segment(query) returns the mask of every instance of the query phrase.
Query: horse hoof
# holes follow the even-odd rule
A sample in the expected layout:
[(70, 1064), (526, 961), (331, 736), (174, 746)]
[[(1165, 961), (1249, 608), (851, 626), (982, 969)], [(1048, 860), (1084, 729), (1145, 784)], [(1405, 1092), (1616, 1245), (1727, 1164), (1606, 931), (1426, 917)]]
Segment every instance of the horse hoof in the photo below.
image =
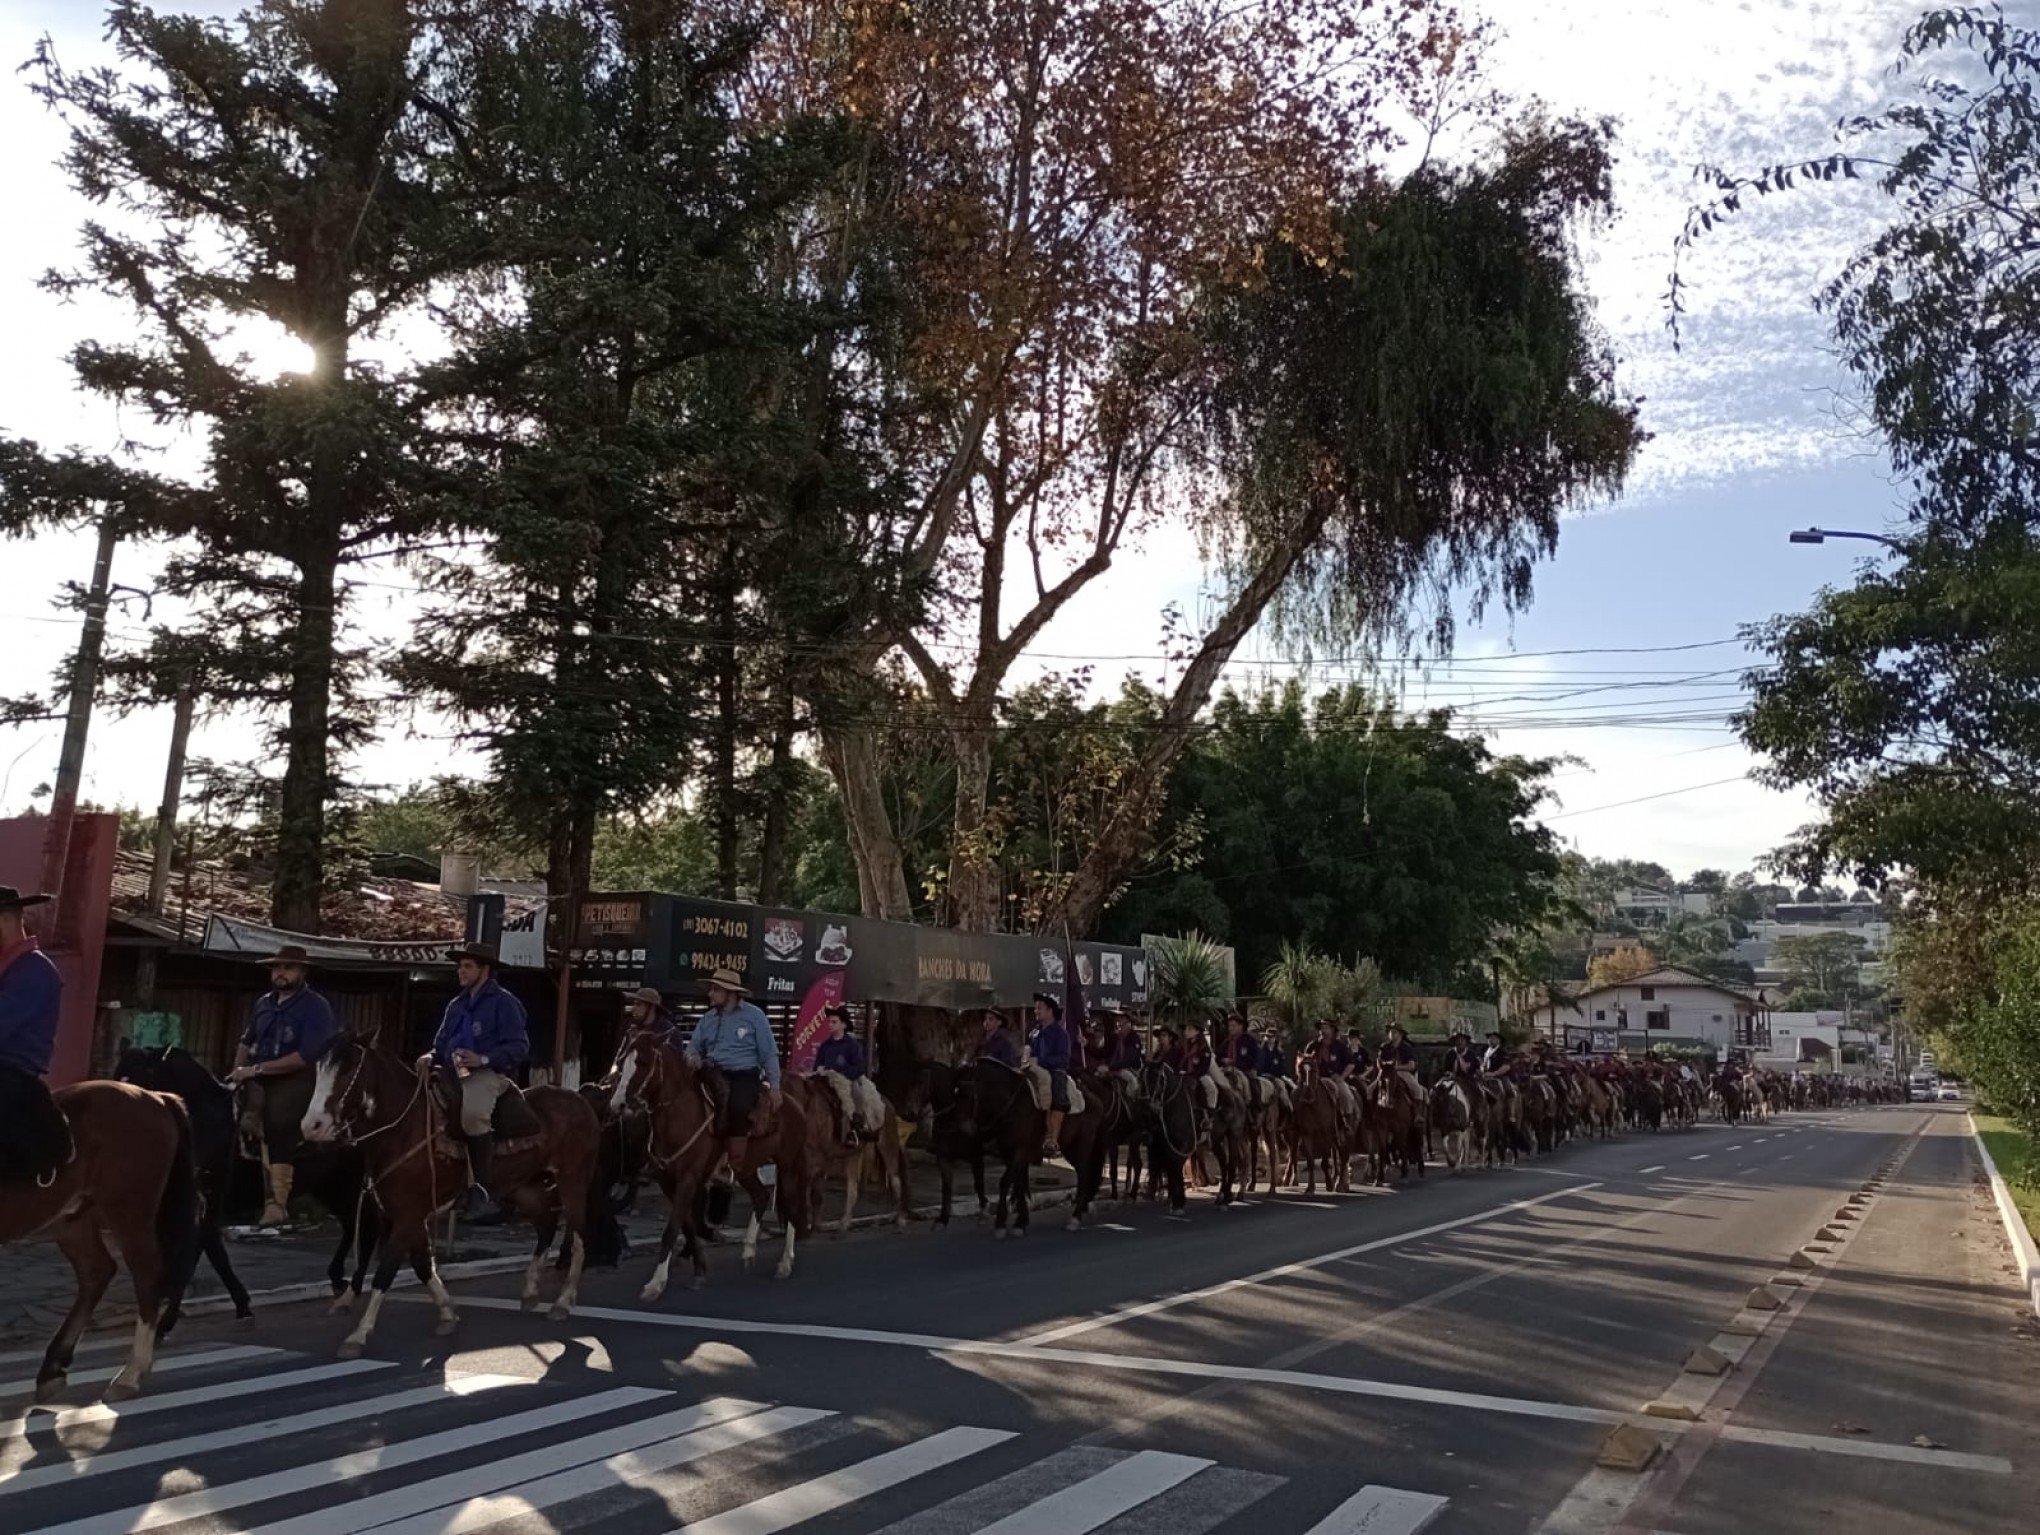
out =
[(705, 1289), (707, 1284), (707, 1279), (705, 1275), (694, 1275), (690, 1281), (690, 1289), (697, 1291)]
[(994, 1241), (1004, 1241), (1008, 1235), (1008, 1230), (1004, 1227), (996, 1227), (992, 1233)]
[(781, 1263), (774, 1268), (773, 1279), (782, 1281), (791, 1277), (793, 1270), (791, 1264)]
[(342, 1360), (353, 1360), (361, 1358), (364, 1352), (364, 1344), (350, 1339), (342, 1342), (336, 1353), (336, 1357)]
[(240, 1307), (236, 1313), (235, 1320), (237, 1324), (252, 1324), (256, 1319), (252, 1308), (246, 1307)]
[(329, 1315), (338, 1316), (351, 1315), (354, 1305), (354, 1297), (352, 1292), (343, 1292), (334, 1297), (329, 1307)]
[(140, 1384), (129, 1384), (117, 1380), (107, 1385), (102, 1400), (109, 1403), (117, 1403), (133, 1400), (141, 1394)]
[(1083, 1223), (1078, 1217), (1072, 1217), (1066, 1223), (1065, 1230), (1069, 1232), (1080, 1232), (1083, 1228)]
[(449, 1317), (440, 1319), (435, 1325), (433, 1332), (434, 1337), (446, 1337), (455, 1333), (458, 1327), (458, 1322), (456, 1318)]
[(640, 1292), (638, 1299), (641, 1304), (653, 1304), (661, 1299), (663, 1292), (663, 1286), (647, 1284)]
[(556, 1303), (547, 1310), (548, 1319), (555, 1322), (567, 1321), (572, 1315), (571, 1307), (561, 1303)]
[(39, 1405), (48, 1403), (61, 1394), (68, 1384), (68, 1372), (58, 1374), (38, 1382), (35, 1388), (33, 1400)]
[(1012, 1239), (1018, 1240), (1024, 1237), (1027, 1233), (1027, 1227), (1014, 1227), (1010, 1232)]

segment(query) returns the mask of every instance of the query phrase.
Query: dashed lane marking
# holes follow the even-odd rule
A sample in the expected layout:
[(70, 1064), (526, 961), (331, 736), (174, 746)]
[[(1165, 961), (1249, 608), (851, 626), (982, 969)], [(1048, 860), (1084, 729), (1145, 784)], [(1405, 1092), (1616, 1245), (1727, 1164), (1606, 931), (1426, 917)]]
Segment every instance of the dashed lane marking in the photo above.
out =
[(1664, 1163), (1651, 1166), (1639, 1169), (1639, 1176), (1653, 1174), (1664, 1170)]
[(1707, 1160), (1710, 1154), (1706, 1153), (1699, 1153), (1688, 1157), (1687, 1160), (1692, 1161)]

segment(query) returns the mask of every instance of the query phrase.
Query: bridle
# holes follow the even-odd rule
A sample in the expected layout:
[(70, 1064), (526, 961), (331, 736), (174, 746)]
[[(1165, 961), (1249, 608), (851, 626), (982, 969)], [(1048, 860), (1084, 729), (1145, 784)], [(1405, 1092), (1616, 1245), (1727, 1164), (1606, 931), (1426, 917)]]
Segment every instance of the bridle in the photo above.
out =
[[(658, 1148), (662, 1116), (653, 1111), (652, 1086), (661, 1080), (666, 1067), (666, 1050), (653, 1039), (652, 1064), (645, 1072), (632, 1074), (631, 1082), (624, 1089), (625, 1103), (635, 1105), (645, 1112), (648, 1129), (646, 1157), (656, 1168), (669, 1169), (698, 1142), (714, 1123), (714, 1106), (705, 1089), (701, 1089), (706, 1112), (693, 1133), (673, 1151), (662, 1156)], [(640, 1054), (642, 1046), (634, 1036), (629, 1047), (632, 1054)], [(648, 1031), (638, 1031), (638, 1036), (649, 1038)]]

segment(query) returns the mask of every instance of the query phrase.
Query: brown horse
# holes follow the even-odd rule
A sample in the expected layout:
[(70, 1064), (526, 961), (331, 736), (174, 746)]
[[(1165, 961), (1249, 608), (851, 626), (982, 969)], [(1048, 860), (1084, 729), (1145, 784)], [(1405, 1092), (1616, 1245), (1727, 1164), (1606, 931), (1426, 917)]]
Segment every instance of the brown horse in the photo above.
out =
[[(1323, 1161), (1327, 1188), (1340, 1192), (1349, 1188), (1350, 1124), (1334, 1086), (1318, 1074), (1313, 1063), (1307, 1059), (1299, 1068), (1300, 1084), (1295, 1094), (1290, 1134), (1291, 1157), (1302, 1164), (1307, 1182), (1306, 1197), (1316, 1194), (1317, 1162)], [(1295, 1183), (1293, 1167), (1288, 1182)]]
[[(371, 1336), (384, 1298), (406, 1256), (438, 1307), (437, 1336), (451, 1334), (458, 1315), (435, 1266), (432, 1222), (464, 1193), (470, 1177), (464, 1146), (449, 1136), (447, 1111), (430, 1076), (383, 1050), (343, 1035), (321, 1061), (301, 1130), (310, 1142), (348, 1140), (363, 1152), (368, 1189), (383, 1217), (383, 1247), (365, 1313), (338, 1350), (341, 1358), (359, 1357)], [(523, 1095), (541, 1128), (538, 1134), (498, 1143), (491, 1171), (491, 1194), (536, 1227), (537, 1245), (526, 1271), (521, 1300), (528, 1310), (537, 1306), (543, 1261), (563, 1220), (572, 1255), (550, 1317), (560, 1321), (570, 1314), (577, 1298), (584, 1260), (591, 1197), (601, 1197), (595, 1187), (600, 1126), (594, 1111), (575, 1092), (543, 1086)]]
[[(649, 1030), (635, 1030), (620, 1044), (612, 1113), (636, 1104), (650, 1121), (646, 1161), (669, 1201), (669, 1218), (660, 1241), (657, 1264), (639, 1299), (648, 1303), (660, 1299), (667, 1284), (675, 1244), (684, 1236), (683, 1256), (691, 1262), (693, 1288), (701, 1288), (708, 1278), (702, 1232), (708, 1182), (728, 1154), (732, 1141), (741, 1141), (741, 1161), (731, 1163), (731, 1173), (750, 1198), (751, 1212), (742, 1250), (746, 1269), (755, 1263), (764, 1210), (775, 1201), (784, 1226), (784, 1250), (774, 1276), (783, 1280), (793, 1273), (797, 1239), (811, 1231), (807, 1153), (809, 1115), (791, 1093), (783, 1094), (780, 1109), (761, 1135), (722, 1138), (715, 1133), (716, 1106), (703, 1071)], [(760, 1173), (767, 1164), (773, 1165), (776, 1186), (767, 1184)]]
[(834, 1092), (810, 1076), (789, 1078), (786, 1087), (788, 1098), (798, 1098), (807, 1128), (806, 1165), (811, 1175), (810, 1212), (819, 1211), (825, 1179), (832, 1172), (842, 1177), (846, 1188), (843, 1212), (836, 1230), (840, 1234), (849, 1231), (863, 1181), (874, 1164), (895, 1200), (894, 1225), (904, 1231), (911, 1217), (906, 1165), (898, 1112), (887, 1102), (876, 1139), (851, 1143), (845, 1139), (841, 1101)]
[(78, 1287), (73, 1304), (46, 1351), (36, 1381), (36, 1401), (48, 1401), (65, 1387), (76, 1343), (118, 1268), (108, 1239), (128, 1267), (138, 1313), (129, 1361), (103, 1393), (108, 1401), (124, 1401), (139, 1394), (151, 1368), (157, 1342), (173, 1324), (198, 1256), (202, 1202), (187, 1111), (178, 1099), (117, 1082), (91, 1081), (61, 1089), (53, 1095), (70, 1128), (74, 1154), (48, 1181), (13, 1181), (0, 1188), (0, 1243), (42, 1238), (54, 1240), (73, 1268)]

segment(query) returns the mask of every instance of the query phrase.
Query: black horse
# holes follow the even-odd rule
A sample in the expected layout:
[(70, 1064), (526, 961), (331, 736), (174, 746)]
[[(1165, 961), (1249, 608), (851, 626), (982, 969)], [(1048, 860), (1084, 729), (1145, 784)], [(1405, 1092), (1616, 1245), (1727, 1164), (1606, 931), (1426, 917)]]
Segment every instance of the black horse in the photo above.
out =
[(1166, 1064), (1152, 1061), (1141, 1072), (1144, 1117), (1148, 1136), (1148, 1161), (1152, 1176), (1166, 1180), (1169, 1216), (1178, 1219), (1187, 1218), (1184, 1173), (1185, 1163), (1197, 1147), (1198, 1135), (1192, 1087), (1187, 1078)]
[(937, 1163), (941, 1189), (940, 1208), (933, 1225), (938, 1228), (948, 1226), (952, 1215), (954, 1163), (961, 1160), (969, 1165), (981, 1217), (990, 1209), (985, 1180), (985, 1143), (973, 1124), (966, 1127), (959, 1087), (963, 1069), (932, 1060), (917, 1061), (907, 1085), (894, 1105), (903, 1121), (921, 1121)]
[[(180, 1046), (125, 1049), (114, 1074), (117, 1078), (151, 1090), (175, 1094), (187, 1104), (206, 1207), (201, 1236), (204, 1253), (233, 1299), (238, 1317), (252, 1316), (246, 1291), (234, 1273), (219, 1231), (232, 1203), (237, 1134), (233, 1091)], [(341, 1236), (326, 1273), (334, 1296), (359, 1297), (379, 1235), (379, 1218), (372, 1202), (363, 1200), (363, 1163), (359, 1151), (346, 1147), (322, 1148), (301, 1145), (295, 1159), (301, 1187), (338, 1220)], [(351, 1249), (356, 1260), (350, 1284), (346, 1264)]]

